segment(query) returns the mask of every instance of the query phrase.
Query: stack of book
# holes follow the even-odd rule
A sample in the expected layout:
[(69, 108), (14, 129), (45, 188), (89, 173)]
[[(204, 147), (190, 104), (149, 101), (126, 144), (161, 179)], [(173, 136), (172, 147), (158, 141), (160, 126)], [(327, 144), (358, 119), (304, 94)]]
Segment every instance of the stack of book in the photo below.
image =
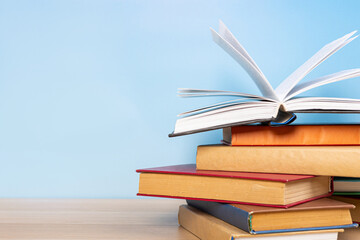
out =
[[(171, 137), (216, 129), (223, 129), (223, 144), (201, 146), (197, 148), (196, 164), (179, 165), (136, 170), (140, 173), (139, 190), (138, 196), (147, 196), (186, 199), (187, 204), (179, 207), (179, 224), (201, 239), (214, 240), (252, 239), (260, 236), (264, 240), (351, 240), (360, 239), (360, 231), (356, 222), (360, 221), (360, 200), (356, 195), (360, 195), (360, 125), (287, 125), (296, 119), (295, 112), (315, 112), (360, 113), (360, 100), (340, 98), (301, 97), (293, 98), (298, 94), (321, 85), (354, 77), (360, 76), (360, 69), (353, 69), (333, 74), (302, 84), (296, 85), (305, 75), (331, 55), (354, 39), (351, 33), (327, 45), (292, 74), (275, 90), (271, 86), (259, 68), (224, 24), (220, 23), (219, 33), (212, 30), (214, 40), (248, 72), (264, 96), (259, 96), (235, 92), (192, 89), (183, 89), (179, 92), (186, 97), (213, 96), (233, 96), (239, 99), (224, 102), (187, 112), (177, 122)], [(286, 125), (279, 128), (270, 125)], [(250, 125), (260, 121), (261, 125)]]
[[(283, 127), (257, 126), (240, 126), (223, 129), (223, 142), (227, 144), (219, 145), (198, 146), (196, 164), (180, 165), (136, 170), (140, 173), (139, 196), (149, 196), (187, 199), (188, 206), (179, 206), (179, 223), (201, 239), (213, 239), (250, 238), (255, 235), (264, 234), (270, 239), (337, 239), (337, 233), (343, 229), (354, 228), (358, 225), (352, 222), (360, 218), (360, 211), (354, 210), (356, 205), (360, 204), (360, 200), (336, 196), (331, 199), (333, 188), (337, 189), (337, 179), (334, 185), (332, 176), (349, 176), (360, 160), (360, 125), (291, 125)], [(353, 231), (346, 230), (345, 234), (358, 234), (357, 229)], [(360, 176), (359, 171), (352, 176)]]

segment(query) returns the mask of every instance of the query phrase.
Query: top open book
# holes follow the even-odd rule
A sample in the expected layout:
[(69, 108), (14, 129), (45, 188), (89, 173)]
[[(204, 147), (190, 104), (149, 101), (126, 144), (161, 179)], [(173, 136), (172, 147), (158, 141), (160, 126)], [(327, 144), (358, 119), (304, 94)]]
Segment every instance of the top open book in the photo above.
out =
[(181, 118), (177, 120), (174, 132), (168, 136), (177, 136), (232, 126), (254, 123), (279, 123), (286, 124), (291, 122), (296, 118), (293, 113), (307, 112), (336, 113), (360, 113), (360, 99), (320, 97), (295, 97), (299, 94), (309, 90), (326, 84), (335, 82), (360, 76), (360, 69), (352, 69), (342, 71), (328, 75), (306, 82), (298, 84), (305, 76), (326, 59), (357, 37), (352, 36), (357, 32), (355, 31), (350, 33), (326, 45), (290, 75), (274, 90), (258, 66), (225, 25), (220, 21), (219, 33), (211, 29), (213, 40), (241, 65), (255, 83), (261, 92), (263, 96), (260, 96), (238, 92), (228, 91), (196, 89), (179, 89), (179, 95), (183, 97), (231, 96), (236, 99), (227, 101), (197, 109), (180, 114)]

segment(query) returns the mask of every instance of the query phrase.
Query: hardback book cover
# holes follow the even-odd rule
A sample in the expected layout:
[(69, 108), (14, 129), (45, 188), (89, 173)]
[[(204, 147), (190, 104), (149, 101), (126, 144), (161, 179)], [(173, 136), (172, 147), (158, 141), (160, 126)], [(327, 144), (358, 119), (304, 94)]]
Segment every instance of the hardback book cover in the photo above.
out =
[(207, 171), (197, 170), (195, 164), (186, 164), (156, 168), (140, 169), (136, 171), (140, 173), (139, 190), (138, 195), (143, 196), (163, 197), (201, 200), (231, 203), (242, 203), (247, 204), (286, 208), (306, 202), (331, 195), (332, 191), (332, 178), (327, 176), (300, 175), (284, 174), (258, 173), (215, 171)]
[(320, 124), (318, 125), (288, 125), (279, 127), (275, 127), (263, 125), (243, 125), (225, 128), (223, 130), (223, 143), (234, 146), (296, 146), (347, 145), (360, 145), (360, 124), (336, 124), (328, 125)]
[(335, 196), (331, 196), (331, 198), (336, 200), (351, 204), (355, 206), (355, 208), (350, 211), (353, 221), (357, 223), (360, 223), (360, 196), (341, 196), (333, 195)]
[(356, 177), (360, 177), (360, 146), (237, 146), (215, 145), (198, 146), (196, 159), (197, 169), (202, 170), (229, 171), (258, 172), (267, 173), (308, 174), (312, 175), (325, 176)]
[(267, 234), (259, 235), (250, 234), (213, 216), (190, 206), (182, 205), (179, 208), (178, 220), (180, 225), (201, 239), (212, 240), (238, 240), (236, 239), (245, 240), (250, 239), (273, 240), (312, 240), (316, 239), (327, 240), (337, 240), (338, 233), (345, 231), (341, 229), (321, 230), (313, 231), (289, 232), (279, 233), (271, 233)]
[(327, 198), (323, 198), (285, 209), (239, 204), (229, 204), (192, 200), (187, 200), (188, 205), (192, 206), (228, 223), (234, 226), (252, 234), (256, 234), (273, 233), (312, 230), (349, 228), (358, 227), (353, 222), (349, 211), (355, 209), (354, 205)]

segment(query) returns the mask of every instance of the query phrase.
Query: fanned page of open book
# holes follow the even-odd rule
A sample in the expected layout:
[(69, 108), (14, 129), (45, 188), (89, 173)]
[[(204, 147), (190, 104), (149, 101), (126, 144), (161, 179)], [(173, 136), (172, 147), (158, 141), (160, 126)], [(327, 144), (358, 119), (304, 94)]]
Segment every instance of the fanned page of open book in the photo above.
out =
[(291, 74), (274, 90), (261, 70), (245, 49), (238, 41), (221, 20), (220, 22), (219, 33), (210, 28), (212, 35), (214, 41), (239, 64), (243, 67), (259, 89), (263, 96), (231, 91), (196, 89), (179, 89), (179, 95), (182, 97), (234, 97), (235, 99), (214, 104), (182, 113), (176, 123), (174, 132), (168, 136), (176, 136), (211, 130), (231, 126), (254, 123), (267, 122), (273, 121), (286, 123), (293, 117), (292, 113), (301, 112), (346, 113), (360, 113), (360, 100), (344, 98), (318, 97), (295, 97), (300, 94), (317, 87), (327, 84), (353, 78), (360, 76), (360, 69), (351, 69), (331, 74), (303, 83), (298, 84), (302, 79), (316, 67), (336, 52), (356, 38), (352, 36), (356, 33), (356, 30), (326, 45), (322, 48), (308, 60)]
[(287, 78), (276, 88), (276, 93), (282, 101), (286, 97), (289, 92), (294, 88), (297, 83), (301, 80), (317, 66), (343, 47), (350, 42), (356, 38), (349, 38), (357, 31), (352, 31), (354, 32), (348, 34), (343, 37), (332, 42), (326, 45), (302, 65), (297, 69)]
[[(210, 29), (212, 33), (213, 40), (231, 56), (239, 63), (250, 76), (253, 80), (264, 96), (276, 100), (278, 100), (277, 96), (274, 90), (264, 75), (259, 68), (252, 59), (247, 53), (246, 51), (234, 37), (231, 33), (225, 26), (221, 21), (220, 24), (220, 33), (225, 34), (222, 36), (214, 30)], [(234, 45), (230, 44), (234, 42)]]

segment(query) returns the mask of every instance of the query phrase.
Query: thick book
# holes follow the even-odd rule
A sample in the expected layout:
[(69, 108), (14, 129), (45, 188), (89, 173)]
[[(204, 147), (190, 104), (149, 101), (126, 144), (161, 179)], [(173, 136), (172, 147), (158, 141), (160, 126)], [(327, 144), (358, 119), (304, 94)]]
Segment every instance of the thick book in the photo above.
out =
[(360, 145), (360, 124), (350, 124), (346, 125), (342, 124), (335, 125), (289, 125), (282, 127), (275, 127), (260, 125), (243, 125), (225, 128), (223, 130), (223, 142), (228, 145), (237, 146), (297, 146), (336, 145)]
[(339, 177), (335, 177), (334, 180), (334, 194), (339, 195), (360, 195), (360, 178), (355, 178)]
[(343, 229), (325, 230), (309, 231), (295, 232), (273, 233), (261, 235), (253, 235), (223, 221), (204, 212), (190, 206), (182, 205), (179, 207), (178, 220), (180, 225), (187, 230), (201, 239), (212, 240), (247, 240), (251, 239), (272, 240), (337, 240), (338, 234), (339, 232), (343, 232)]
[(332, 178), (327, 176), (297, 175), (236, 172), (216, 171), (206, 171), (196, 170), (195, 164), (187, 164), (183, 165), (179, 165), (155, 168), (141, 169), (136, 171), (140, 173), (139, 190), (138, 196), (147, 196), (188, 199), (233, 203), (239, 203), (287, 208), (296, 205), (309, 201), (331, 195), (332, 191)]
[(331, 198), (336, 200), (351, 204), (355, 206), (355, 208), (350, 211), (353, 221), (357, 223), (360, 223), (360, 196), (341, 196), (333, 195), (335, 196), (331, 196)]
[(355, 209), (354, 205), (327, 198), (323, 198), (289, 208), (286, 209), (238, 204), (230, 204), (192, 200), (187, 200), (188, 205), (192, 206), (226, 222), (234, 226), (252, 234), (259, 234), (272, 233), (314, 230), (349, 228), (357, 227), (358, 225), (353, 223), (349, 210)]
[(202, 170), (233, 171), (277, 173), (300, 174), (320, 175), (325, 176), (356, 177), (360, 177), (360, 146), (237, 146), (215, 145), (205, 145), (203, 146), (198, 146), (196, 159), (197, 169)]
[(360, 113), (360, 99), (325, 97), (302, 97), (298, 95), (318, 87), (328, 84), (360, 76), (360, 69), (350, 69), (331, 74), (298, 84), (301, 80), (317, 66), (333, 54), (356, 38), (354, 35), (356, 31), (350, 33), (326, 45), (302, 65), (291, 74), (275, 89), (270, 84), (270, 83), (255, 62), (226, 26), (220, 21), (219, 33), (211, 29), (213, 40), (241, 65), (255, 83), (263, 96), (232, 91), (197, 89), (179, 89), (179, 95), (182, 97), (232, 97), (233, 99), (196, 109), (180, 114), (180, 118), (176, 121), (174, 132), (168, 136), (177, 136), (216, 129), (232, 126), (254, 123), (262, 123), (269, 124), (272, 122), (284, 124), (288, 124), (295, 120), (295, 113)]

